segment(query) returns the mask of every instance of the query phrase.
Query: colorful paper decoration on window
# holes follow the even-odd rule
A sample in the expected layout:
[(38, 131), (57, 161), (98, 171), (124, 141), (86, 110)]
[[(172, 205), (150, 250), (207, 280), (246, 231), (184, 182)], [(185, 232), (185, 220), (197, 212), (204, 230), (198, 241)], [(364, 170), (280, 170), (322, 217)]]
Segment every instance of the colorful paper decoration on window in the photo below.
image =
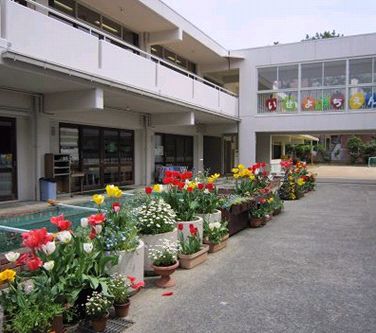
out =
[(276, 111), (277, 107), (277, 98), (276, 98), (271, 95), (270, 98), (269, 97), (266, 101), (266, 105), (265, 103), (267, 109), (272, 112)]
[(331, 96), (330, 103), (333, 108), (338, 110), (343, 108), (343, 107), (345, 103), (345, 96), (341, 93), (339, 92), (337, 92)]
[(315, 101), (314, 97), (310, 96), (304, 97), (301, 104), (302, 110), (307, 111), (313, 111), (315, 108), (316, 101)]
[(371, 92), (367, 93), (365, 100), (366, 100), (366, 106), (369, 108), (376, 108), (376, 93), (373, 93), (373, 95)]
[(283, 105), (283, 109), (285, 109), (287, 111), (296, 111), (298, 106), (298, 104), (296, 100), (296, 97), (291, 95), (286, 97), (282, 100)]
[(360, 109), (363, 105), (365, 102), (365, 98), (363, 93), (359, 92), (354, 94), (350, 97), (349, 104), (351, 109)]

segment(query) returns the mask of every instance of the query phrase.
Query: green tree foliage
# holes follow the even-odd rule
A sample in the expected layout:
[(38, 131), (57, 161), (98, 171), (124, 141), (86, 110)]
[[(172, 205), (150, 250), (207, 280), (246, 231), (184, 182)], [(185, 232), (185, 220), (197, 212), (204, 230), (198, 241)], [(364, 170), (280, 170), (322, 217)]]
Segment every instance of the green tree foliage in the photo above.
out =
[(348, 141), (347, 143), (347, 147), (349, 155), (350, 155), (351, 163), (355, 164), (363, 155), (365, 147), (364, 143), (363, 142), (360, 138), (356, 136), (352, 136)]
[(321, 33), (316, 32), (316, 34), (311, 36), (308, 34), (306, 34), (306, 36), (304, 40), (302, 41), (311, 40), (315, 40), (333, 38), (345, 36), (342, 34), (338, 34), (334, 29), (332, 32), (328, 31), (323, 31), (325, 32)]

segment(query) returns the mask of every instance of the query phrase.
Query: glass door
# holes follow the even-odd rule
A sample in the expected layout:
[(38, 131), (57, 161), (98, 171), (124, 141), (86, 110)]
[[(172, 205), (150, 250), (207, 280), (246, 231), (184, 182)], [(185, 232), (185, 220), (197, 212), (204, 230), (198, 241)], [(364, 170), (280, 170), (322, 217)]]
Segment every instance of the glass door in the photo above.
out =
[(0, 201), (11, 200), (17, 199), (17, 171), (16, 148), (16, 134), (15, 119), (0, 118)]
[(81, 154), (82, 168), (85, 174), (84, 185), (85, 189), (93, 189), (101, 187), (101, 151), (100, 132), (99, 128), (83, 127), (81, 133)]

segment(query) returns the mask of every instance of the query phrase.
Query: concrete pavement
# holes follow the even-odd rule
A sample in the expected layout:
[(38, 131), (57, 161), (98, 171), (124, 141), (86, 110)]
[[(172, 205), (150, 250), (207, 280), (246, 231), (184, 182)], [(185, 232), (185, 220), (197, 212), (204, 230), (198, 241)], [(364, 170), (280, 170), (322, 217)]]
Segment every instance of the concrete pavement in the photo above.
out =
[(216, 254), (212, 254), (207, 262), (189, 271), (180, 270), (174, 274), (178, 286), (172, 289), (174, 296), (162, 297), (163, 290), (149, 286), (132, 299), (130, 318), (136, 322), (126, 333), (167, 333), (190, 332), (194, 333), (247, 332), (336, 332), (347, 333), (376, 332), (376, 185), (319, 184), (318, 190), (295, 202), (286, 202), (285, 212), (261, 229), (247, 229), (231, 238), (227, 249)]

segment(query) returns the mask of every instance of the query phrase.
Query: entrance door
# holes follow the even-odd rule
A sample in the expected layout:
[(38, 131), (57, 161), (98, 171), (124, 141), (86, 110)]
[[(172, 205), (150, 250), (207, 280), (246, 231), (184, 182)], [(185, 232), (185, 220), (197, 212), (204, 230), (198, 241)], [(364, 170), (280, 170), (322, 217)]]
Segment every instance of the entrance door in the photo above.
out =
[(210, 174), (217, 173), (222, 173), (222, 140), (220, 137), (204, 136), (204, 147), (203, 151), (204, 161), (204, 169), (209, 171)]
[(16, 124), (15, 119), (0, 118), (0, 201), (11, 200), (17, 199), (17, 171), (16, 148)]

